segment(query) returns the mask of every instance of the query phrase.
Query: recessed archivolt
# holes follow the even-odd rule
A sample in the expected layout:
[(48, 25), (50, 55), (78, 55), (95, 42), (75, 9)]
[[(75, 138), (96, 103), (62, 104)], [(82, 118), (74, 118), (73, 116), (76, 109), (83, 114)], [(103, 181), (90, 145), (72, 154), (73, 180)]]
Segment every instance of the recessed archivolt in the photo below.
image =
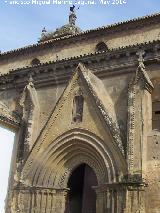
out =
[(53, 159), (51, 155), (50, 162), (50, 163), (52, 166), (55, 161), (56, 165), (59, 165), (58, 169), (59, 168), (64, 165), (64, 162), (68, 162), (71, 158), (76, 157), (78, 155), (82, 155), (82, 154), (87, 156), (91, 158), (94, 158), (97, 163), (99, 162), (99, 158), (101, 157), (96, 155), (95, 152), (94, 148), (89, 146), (90, 145), (83, 142), (85, 141), (74, 140), (73, 140), (66, 142), (68, 144), (64, 144), (67, 146), (65, 147), (60, 147), (60, 149), (56, 151), (59, 152), (54, 158), (56, 158), (56, 159), (53, 163)]
[[(94, 159), (94, 161), (100, 169), (103, 165), (103, 169), (105, 166), (103, 162), (99, 162), (99, 158), (101, 157), (96, 155), (98, 154), (95, 154), (95, 150), (83, 141), (73, 140), (66, 142), (66, 148), (63, 147), (61, 151), (61, 147), (60, 146), (60, 150), (57, 150), (58, 154), (53, 157), (52, 155), (46, 164), (49, 165), (49, 169), (53, 164), (55, 167), (53, 170), (56, 176), (63, 173), (63, 171), (66, 167), (67, 166), (69, 161), (73, 158), (73, 159), (78, 157), (80, 159), (82, 155), (84, 159), (89, 159), (93, 161)], [(51, 169), (49, 172), (46, 168), (42, 170), (41, 171), (41, 178), (39, 178), (39, 172), (36, 173), (33, 184), (37, 184), (37, 180), (39, 185), (47, 184), (47, 180), (49, 179)], [(54, 180), (52, 177), (52, 181), (54, 182)], [(66, 168), (71, 168), (71, 166)]]
[(102, 183), (107, 182), (117, 181), (118, 175), (125, 171), (120, 171), (121, 169), (110, 151), (109, 147), (98, 137), (92, 133), (82, 129), (73, 129), (63, 134), (51, 143), (48, 147), (43, 150), (36, 156), (34, 161), (30, 167), (29, 171), (25, 170), (25, 168), (28, 168), (29, 158), (24, 167), (22, 174), (22, 181), (29, 184), (33, 186), (38, 186), (62, 188), (67, 186), (68, 179), (74, 169), (82, 163), (88, 164), (94, 171), (96, 175), (98, 180), (98, 184)]
[(68, 180), (72, 173), (75, 168), (79, 166), (79, 165), (84, 163), (91, 167), (95, 173), (96, 176), (98, 181), (98, 184), (104, 183), (108, 178), (107, 170), (105, 170), (103, 166), (101, 168), (100, 166), (94, 159), (87, 155), (79, 153), (79, 155), (74, 156), (66, 163), (64, 167), (64, 171), (61, 173), (56, 172), (55, 186), (59, 188), (60, 187), (66, 188), (67, 186)]

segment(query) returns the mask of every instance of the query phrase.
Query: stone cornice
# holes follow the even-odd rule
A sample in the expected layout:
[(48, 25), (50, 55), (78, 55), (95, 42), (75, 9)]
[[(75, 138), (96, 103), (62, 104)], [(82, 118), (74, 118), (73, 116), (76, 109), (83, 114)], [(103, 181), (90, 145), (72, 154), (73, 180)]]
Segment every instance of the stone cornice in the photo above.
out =
[(158, 40), (152, 42), (146, 43), (114, 49), (104, 52), (98, 52), (86, 55), (68, 58), (57, 61), (51, 61), (35, 66), (20, 68), (15, 70), (11, 70), (8, 74), (2, 75), (0, 77), (0, 90), (3, 90), (17, 88), (19, 89), (24, 87), (28, 81), (29, 76), (32, 75), (36, 87), (39, 87), (52, 84), (58, 84), (65, 83), (69, 78), (72, 72), (78, 64), (78, 63), (82, 62), (89, 68), (99, 77), (103, 77), (109, 75), (113, 75), (131, 72), (138, 66), (138, 62), (136, 53), (140, 49), (144, 49), (146, 53), (145, 60), (146, 65), (159, 62), (160, 58), (160, 41)]
[(66, 191), (66, 192), (70, 189), (68, 188), (52, 188), (46, 187), (36, 186), (24, 185), (23, 183), (19, 182), (14, 188), (14, 190), (27, 191), (31, 192), (44, 193), (52, 193), (54, 194), (58, 192), (61, 193), (62, 191), (62, 193)]
[(78, 40), (85, 39), (85, 40), (91, 37), (97, 36), (101, 34), (102, 32), (104, 35), (105, 31), (107, 34), (118, 32), (120, 32), (127, 29), (127, 30), (139, 28), (153, 24), (159, 24), (160, 14), (160, 13), (156, 13), (156, 14), (151, 15), (137, 18), (129, 20), (106, 26), (97, 28), (96, 29), (88, 30), (78, 34), (74, 35), (65, 36), (61, 38), (54, 39), (44, 42), (42, 42), (24, 47), (13, 50), (6, 52), (0, 54), (0, 60), (6, 59), (6, 58), (15, 56), (23, 54), (23, 55), (31, 52), (35, 52), (43, 48), (48, 48), (53, 46), (58, 43), (58, 45), (61, 44), (62, 46), (63, 42), (72, 42)]
[(14, 119), (14, 120), (2, 115), (0, 115), (0, 125), (2, 125), (10, 129), (15, 130), (19, 128), (20, 124), (20, 122), (19, 122)]
[(0, 102), (0, 124), (1, 124), (8, 128), (8, 127), (12, 129), (17, 129), (19, 126), (20, 125), (21, 119), (19, 115), (16, 111), (11, 111), (11, 109), (6, 105), (2, 102)]
[(148, 186), (149, 185), (145, 182), (139, 181), (141, 182), (136, 181), (138, 182), (131, 182), (127, 181), (129, 182), (118, 182), (106, 183), (99, 186), (94, 186), (93, 189), (95, 190), (97, 194), (102, 193), (108, 191), (114, 190), (127, 189), (130, 191), (134, 191), (137, 190), (138, 187), (139, 191), (144, 191), (146, 186), (147, 188)]

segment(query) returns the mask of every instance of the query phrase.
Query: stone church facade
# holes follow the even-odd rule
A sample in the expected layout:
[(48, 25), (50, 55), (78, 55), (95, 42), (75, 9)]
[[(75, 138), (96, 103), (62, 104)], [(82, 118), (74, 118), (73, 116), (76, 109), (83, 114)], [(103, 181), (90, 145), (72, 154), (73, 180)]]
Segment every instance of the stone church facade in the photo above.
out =
[(0, 123), (16, 132), (15, 141), (12, 159), (8, 193), (6, 200), (6, 213), (137, 213), (160, 213), (160, 207), (160, 13), (83, 32), (75, 25), (76, 15), (72, 10), (69, 16), (69, 23), (53, 32), (48, 32), (44, 28), (41, 37), (37, 44), (32, 45), (0, 54)]

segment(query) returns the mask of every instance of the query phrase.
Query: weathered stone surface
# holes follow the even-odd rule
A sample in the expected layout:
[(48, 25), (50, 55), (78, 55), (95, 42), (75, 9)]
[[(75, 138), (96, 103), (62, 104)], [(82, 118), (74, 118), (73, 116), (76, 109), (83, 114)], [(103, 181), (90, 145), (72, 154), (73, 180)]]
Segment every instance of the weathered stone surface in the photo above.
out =
[[(9, 189), (6, 206), (6, 213), (66, 213), (66, 204), (69, 194), (68, 181), (73, 171), (81, 164), (87, 164), (96, 175), (98, 184), (93, 187), (96, 193), (96, 213), (156, 213), (160, 212), (160, 156), (159, 152), (160, 138), (160, 46), (159, 38), (160, 32), (159, 18), (160, 14), (151, 16), (91, 31), (63, 37), (60, 30), (51, 36), (57, 35), (59, 38), (48, 41), (51, 37), (46, 37), (47, 41), (43, 41), (34, 46), (0, 55), (0, 106), (0, 122), (10, 128), (14, 128), (16, 132), (15, 143)], [(105, 42), (108, 48), (106, 52), (95, 53), (95, 48), (99, 42)], [(41, 63), (33, 66), (30, 64), (34, 58), (39, 59)]]

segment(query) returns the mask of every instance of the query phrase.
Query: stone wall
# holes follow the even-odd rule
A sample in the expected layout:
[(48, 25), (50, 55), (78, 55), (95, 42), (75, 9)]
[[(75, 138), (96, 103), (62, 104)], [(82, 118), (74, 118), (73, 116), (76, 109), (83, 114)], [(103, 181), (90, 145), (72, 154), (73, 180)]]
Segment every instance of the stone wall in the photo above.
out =
[(143, 26), (142, 28), (138, 28), (129, 30), (123, 30), (119, 32), (111, 33), (103, 32), (102, 34), (98, 34), (94, 36), (89, 35), (81, 39), (77, 39), (71, 38), (67, 40), (56, 42), (46, 48), (42, 48), (35, 50), (32, 52), (27, 50), (22, 54), (16, 55), (16, 56), (12, 53), (2, 60), (0, 56), (0, 73), (3, 74), (7, 73), (11, 70), (28, 66), (31, 66), (31, 63), (34, 58), (38, 58), (40, 61), (42, 63), (59, 60), (76, 56), (93, 53), (96, 51), (96, 45), (100, 42), (106, 42), (108, 49), (119, 48), (125, 46), (134, 45), (139, 43), (150, 42), (154, 40), (160, 39), (160, 31), (159, 33), (160, 24), (155, 24), (150, 26)]
[[(160, 102), (160, 79), (159, 54), (154, 45), (147, 51), (144, 68), (143, 60), (138, 63), (135, 48), (133, 57), (132, 51), (115, 54), (117, 58), (109, 58), (108, 61), (95, 55), (86, 60), (93, 71), (85, 76), (78, 74), (70, 81), (65, 77), (71, 75), (74, 66), (68, 61), (71, 66), (67, 68), (62, 64), (56, 69), (58, 63), (52, 64), (47, 68), (40, 67), (24, 70), (18, 75), (18, 87), (16, 83), (17, 78), (9, 75), (4, 78), (8, 79), (1, 83), (0, 101), (6, 105), (10, 111), (18, 113), (22, 119), (19, 130), (16, 135), (11, 180), (10, 185), (9, 202), (7, 213), (10, 213), (10, 206), (12, 202), (13, 213), (16, 212), (18, 203), (22, 213), (32, 212), (31, 208), (38, 212), (41, 207), (36, 207), (37, 203), (50, 209), (50, 204), (43, 203), (46, 199), (55, 201), (56, 213), (59, 213), (60, 206), (65, 204), (63, 195), (63, 202), (58, 203), (61, 198), (54, 199), (55, 191), (49, 191), (54, 187), (67, 187), (67, 179), (72, 170), (81, 162), (87, 164), (94, 169), (100, 183), (107, 184), (97, 189), (97, 211), (104, 213), (108, 207), (114, 212), (116, 207), (126, 213), (159, 213), (160, 209), (160, 156), (159, 152), (160, 138), (160, 131), (152, 129), (152, 102)], [(56, 60), (57, 53), (58, 59), (95, 52), (95, 46), (100, 41), (106, 42), (109, 49), (151, 41), (159, 38), (159, 24), (141, 29), (130, 30), (115, 34), (106, 34), (95, 37), (61, 45), (57, 45), (30, 53), (26, 53), (21, 56), (0, 60), (1, 73), (6, 73), (12, 68), (23, 67), (30, 64), (31, 60), (36, 57), (42, 62), (47, 62), (51, 60)], [(76, 94), (83, 92), (84, 102), (82, 123), (73, 123), (73, 101)], [(119, 127), (121, 140), (124, 147), (124, 154), (112, 136), (115, 130), (114, 125)], [(107, 126), (104, 119), (106, 111), (100, 108), (104, 105), (115, 119), (113, 127), (111, 120)], [(24, 82), (19, 76), (27, 71)], [(27, 81), (32, 73), (35, 80)], [(39, 196), (43, 197), (42, 203), (38, 201)], [(120, 66), (128, 64), (126, 70)], [(104, 202), (104, 210), (99, 206)], [(94, 103), (95, 94), (99, 95)], [(57, 82), (56, 73), (60, 76)], [(47, 160), (49, 152), (51, 160)], [(54, 76), (53, 82), (49, 79)], [(46, 82), (43, 84), (43, 76)], [(100, 99), (102, 104), (98, 105)], [(114, 128), (112, 133), (110, 127)], [(101, 109), (102, 114), (97, 109)], [(27, 142), (29, 146), (25, 148)], [(21, 153), (21, 149), (26, 151)], [(26, 159), (26, 164), (22, 165)], [(46, 184), (50, 189), (46, 189)], [(48, 118), (49, 122), (45, 125)], [(152, 91), (152, 82), (154, 87)], [(42, 131), (42, 135), (38, 134)], [(92, 85), (93, 90), (91, 94)]]

